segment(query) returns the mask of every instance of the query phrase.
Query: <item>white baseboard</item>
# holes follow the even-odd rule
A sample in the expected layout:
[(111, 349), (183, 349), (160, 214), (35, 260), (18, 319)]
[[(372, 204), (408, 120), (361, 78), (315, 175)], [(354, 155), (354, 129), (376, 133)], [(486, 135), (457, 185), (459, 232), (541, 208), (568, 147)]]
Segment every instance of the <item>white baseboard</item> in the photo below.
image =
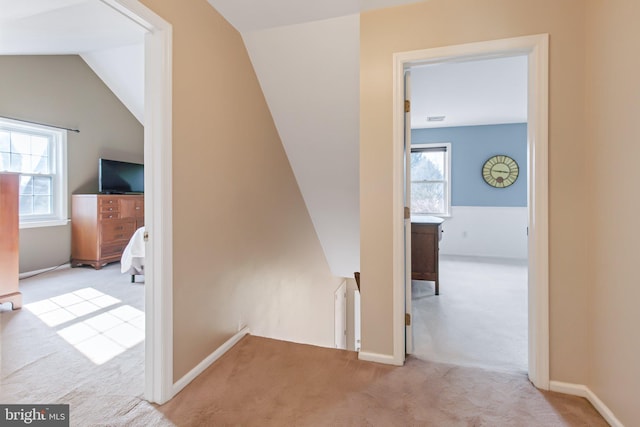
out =
[(602, 416), (612, 427), (624, 427), (622, 423), (618, 420), (611, 410), (598, 398), (596, 394), (591, 391), (587, 386), (578, 384), (567, 383), (556, 381), (550, 381), (550, 390), (556, 392), (578, 396), (586, 398)]
[(19, 274), (19, 279), (22, 279), (50, 271), (67, 269), (70, 268), (70, 263), (66, 263), (61, 265), (60, 265), (37, 270), (20, 273)]
[(402, 366), (402, 362), (398, 363), (392, 355), (390, 355), (368, 352), (360, 351), (358, 354), (358, 359), (360, 360), (373, 362), (390, 365)]
[(248, 327), (245, 327), (229, 339), (202, 361), (195, 367), (181, 378), (177, 382), (173, 384), (172, 395), (173, 397), (178, 393), (192, 381), (212, 364), (228, 351), (241, 339), (250, 332)]

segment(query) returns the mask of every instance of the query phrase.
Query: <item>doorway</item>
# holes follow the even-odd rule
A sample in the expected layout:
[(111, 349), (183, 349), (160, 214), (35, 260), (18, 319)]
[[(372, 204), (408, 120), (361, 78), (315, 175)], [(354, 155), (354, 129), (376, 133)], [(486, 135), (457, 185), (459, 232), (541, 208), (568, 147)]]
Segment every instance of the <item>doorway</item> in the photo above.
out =
[[(133, 22), (145, 30), (145, 78), (144, 99), (145, 106), (144, 135), (145, 181), (147, 185), (145, 198), (146, 224), (150, 237), (146, 249), (146, 271), (144, 295), (145, 319), (145, 398), (155, 403), (163, 403), (173, 395), (172, 354), (172, 267), (171, 165), (171, 26), (137, 0), (90, 0), (91, 5), (99, 2), (108, 6), (124, 16), (125, 20)], [(88, 298), (103, 297), (92, 291), (83, 293)], [(34, 7), (58, 7), (43, 3)], [(29, 10), (35, 14), (39, 11)]]
[[(526, 55), (528, 60), (527, 155), (528, 174), (527, 179), (528, 274), (527, 281), (528, 309), (528, 372), (530, 380), (539, 388), (549, 389), (548, 248), (548, 164), (547, 155), (548, 137), (547, 133), (548, 111), (548, 35), (536, 35), (515, 38), (399, 53), (394, 55), (394, 214), (397, 219), (404, 210), (404, 179), (407, 149), (405, 145), (405, 85), (404, 78), (405, 70), (416, 65), (445, 63), (463, 60), (484, 59), (521, 55)], [(404, 360), (407, 339), (412, 333), (410, 322), (406, 322), (406, 315), (411, 306), (410, 269), (406, 268), (407, 258), (410, 254), (409, 239), (405, 239), (407, 220), (394, 222), (394, 242), (406, 242), (394, 248), (394, 359)]]
[[(412, 223), (411, 244), (412, 256), (411, 316), (413, 339), (407, 341), (407, 353), (428, 360), (494, 369), (524, 372), (527, 366), (527, 56), (518, 55), (505, 57), (411, 66), (407, 71), (410, 105), (410, 148), (407, 185)], [(441, 219), (438, 248), (428, 239), (429, 219)], [(433, 256), (434, 249), (440, 252), (436, 279), (426, 274), (425, 265)]]

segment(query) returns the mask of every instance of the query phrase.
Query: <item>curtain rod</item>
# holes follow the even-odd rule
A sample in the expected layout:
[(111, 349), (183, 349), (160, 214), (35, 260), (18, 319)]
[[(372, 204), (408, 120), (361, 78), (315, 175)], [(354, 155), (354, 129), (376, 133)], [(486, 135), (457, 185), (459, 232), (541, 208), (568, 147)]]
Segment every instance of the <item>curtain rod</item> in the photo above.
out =
[(75, 129), (59, 126), (43, 123), (32, 121), (20, 119), (15, 118), (6, 116), (0, 116), (1, 117), (7, 119), (19, 121), (27, 123), (45, 126), (69, 131), (77, 133), (81, 133), (79, 129)]

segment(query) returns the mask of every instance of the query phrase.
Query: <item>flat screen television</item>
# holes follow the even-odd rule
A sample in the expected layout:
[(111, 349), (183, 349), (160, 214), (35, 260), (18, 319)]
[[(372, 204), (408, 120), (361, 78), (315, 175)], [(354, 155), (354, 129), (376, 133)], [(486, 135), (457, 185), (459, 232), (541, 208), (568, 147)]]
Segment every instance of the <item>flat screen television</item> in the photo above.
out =
[(101, 158), (99, 161), (99, 192), (106, 194), (115, 194), (144, 193), (144, 165), (142, 164), (105, 159)]

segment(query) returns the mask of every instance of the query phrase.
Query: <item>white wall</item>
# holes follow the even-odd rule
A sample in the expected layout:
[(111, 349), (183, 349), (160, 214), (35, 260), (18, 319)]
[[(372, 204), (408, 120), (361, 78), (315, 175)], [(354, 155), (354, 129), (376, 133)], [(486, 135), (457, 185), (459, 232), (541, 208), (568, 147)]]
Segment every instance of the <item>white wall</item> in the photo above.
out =
[(528, 213), (526, 207), (488, 207), (452, 206), (452, 214), (450, 218), (446, 218), (443, 227), (443, 235), (440, 245), (440, 255), (455, 255), (478, 256), (525, 259), (527, 258), (527, 223)]
[(360, 268), (359, 174), (359, 15), (343, 17), (246, 33), (243, 38), (267, 102), (332, 273), (337, 276), (350, 277)]

